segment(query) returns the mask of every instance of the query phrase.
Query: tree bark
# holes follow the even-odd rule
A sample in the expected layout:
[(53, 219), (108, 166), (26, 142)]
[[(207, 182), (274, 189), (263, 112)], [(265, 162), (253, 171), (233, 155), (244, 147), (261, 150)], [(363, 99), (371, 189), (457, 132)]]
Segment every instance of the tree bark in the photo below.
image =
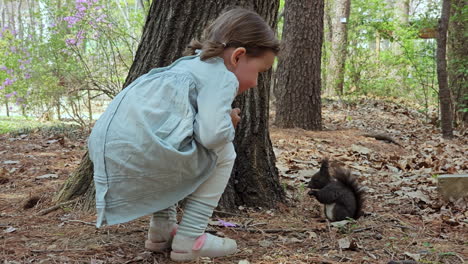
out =
[(468, 69), (468, 59), (466, 55), (468, 52), (468, 46), (465, 44), (468, 43), (468, 36), (466, 33), (466, 22), (464, 22), (467, 14), (463, 15), (463, 10), (468, 4), (468, 0), (452, 0), (448, 33), (448, 41), (447, 45), (448, 59), (448, 83), (453, 95), (455, 120), (461, 125), (468, 127), (468, 106), (468, 75), (466, 69)]
[(278, 83), (275, 88), (276, 104), (276, 115), (275, 124), (285, 128), (298, 127), (311, 130), (321, 130), (321, 80), (320, 76), (321, 68), (321, 53), (323, 33), (323, 20), (324, 4), (323, 0), (315, 1), (301, 0), (299, 1), (287, 1), (285, 7), (285, 16), (282, 49), (279, 60), (277, 74)]
[[(407, 27), (409, 23), (410, 1), (408, 0), (397, 0), (394, 5), (394, 12), (395, 18), (398, 23), (398, 27), (402, 28)], [(392, 50), (394, 55), (396, 56), (400, 56), (403, 54), (403, 50), (401, 46), (401, 42), (395, 40), (392, 44)]]
[[(279, 182), (278, 172), (275, 167), (275, 158), (269, 136), (268, 123), (268, 106), (271, 71), (260, 75), (258, 87), (237, 98), (233, 105), (242, 109), (242, 121), (239, 125), (236, 132), (235, 146), (238, 155), (229, 184), (220, 202), (220, 207), (226, 210), (234, 210), (239, 205), (273, 207), (280, 201), (284, 200), (284, 193)], [(227, 0), (218, 1), (200, 0), (183, 1), (179, 0), (164, 0), (152, 2), (137, 52), (124, 85), (126, 87), (137, 78), (155, 67), (167, 66), (180, 56), (192, 38), (199, 38), (203, 30), (209, 22), (218, 16), (225, 7), (236, 5), (247, 7), (251, 7), (264, 18), (275, 30), (279, 2), (270, 0), (231, 1)], [(81, 196), (90, 204), (94, 204), (94, 191), (91, 162), (86, 154), (77, 171), (68, 179), (56, 200), (61, 202)], [(80, 185), (88, 186), (85, 192)], [(73, 183), (81, 180), (86, 180), (80, 184)]]
[[(327, 76), (326, 89), (325, 94), (330, 95), (343, 94), (344, 76), (344, 70), (347, 52), (347, 25), (349, 18), (351, 0), (334, 0), (332, 4), (330, 19), (331, 19), (332, 31), (331, 48), (329, 60), (327, 67)], [(341, 20), (345, 18), (345, 22)]]
[(439, 96), (441, 116), (441, 122), (442, 134), (444, 138), (449, 138), (453, 137), (453, 128), (452, 124), (453, 120), (452, 103), (452, 99), (451, 92), (448, 86), (447, 73), (447, 64), (446, 53), (447, 35), (450, 11), (450, 0), (443, 0), (442, 5), (442, 10), (441, 17), (439, 21), (438, 31), (437, 46), (437, 72), (439, 87)]

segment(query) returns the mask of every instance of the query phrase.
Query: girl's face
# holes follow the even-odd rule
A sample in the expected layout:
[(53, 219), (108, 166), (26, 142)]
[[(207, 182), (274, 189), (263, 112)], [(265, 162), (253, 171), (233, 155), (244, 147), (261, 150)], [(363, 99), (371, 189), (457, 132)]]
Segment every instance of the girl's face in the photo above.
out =
[(234, 73), (237, 78), (239, 82), (239, 86), (238, 93), (239, 94), (249, 89), (257, 86), (258, 74), (262, 72), (266, 71), (271, 68), (273, 63), (276, 56), (273, 51), (266, 51), (262, 56), (258, 57), (249, 57), (246, 53), (245, 48), (235, 48), (237, 49), (227, 50), (224, 59), (226, 66), (230, 71)]

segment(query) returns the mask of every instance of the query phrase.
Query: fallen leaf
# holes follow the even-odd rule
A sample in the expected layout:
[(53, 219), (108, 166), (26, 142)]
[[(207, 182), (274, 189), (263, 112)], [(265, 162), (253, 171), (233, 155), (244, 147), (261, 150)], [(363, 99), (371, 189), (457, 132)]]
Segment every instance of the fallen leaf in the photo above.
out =
[(404, 254), (413, 259), (416, 261), (419, 261), (421, 257), (421, 255), (419, 254), (417, 254), (406, 252)]
[(13, 227), (9, 227), (3, 232), (6, 233), (11, 233), (16, 231), (17, 229)]
[(44, 174), (46, 175), (38, 176), (37, 175), (36, 179), (44, 179), (52, 178), (56, 178), (60, 177), (56, 174)]
[(351, 243), (349, 239), (347, 238), (343, 238), (338, 240), (339, 247), (342, 249), (349, 249), (351, 245)]
[(371, 151), (371, 150), (365, 147), (360, 146), (353, 144), (351, 147), (352, 151), (362, 154), (366, 155), (370, 153)]
[(8, 165), (9, 164), (19, 164), (19, 161), (7, 160), (8, 161), (4, 161), (3, 163)]
[(259, 242), (259, 245), (263, 247), (269, 247), (273, 245), (273, 242), (268, 240), (263, 240)]

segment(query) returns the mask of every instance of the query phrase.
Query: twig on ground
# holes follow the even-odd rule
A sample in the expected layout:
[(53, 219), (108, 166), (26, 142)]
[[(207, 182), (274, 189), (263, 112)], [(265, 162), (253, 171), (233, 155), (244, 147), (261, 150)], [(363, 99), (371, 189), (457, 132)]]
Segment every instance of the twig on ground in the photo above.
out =
[(312, 231), (314, 230), (306, 229), (264, 229), (254, 228), (256, 229), (248, 228), (241, 228), (236, 230), (243, 231), (244, 231), (252, 233), (284, 233), (297, 232), (301, 232)]
[(58, 249), (42, 250), (35, 250), (31, 249), (30, 251), (34, 253), (50, 253), (50, 252), (54, 253), (58, 253), (68, 251), (89, 251), (86, 249)]
[(228, 215), (231, 216), (239, 217), (244, 218), (250, 218), (248, 217), (237, 214), (223, 211), (216, 210), (212, 211), (215, 213)]
[(366, 228), (361, 228), (353, 230), (353, 231), (351, 232), (356, 233), (364, 231), (373, 229), (373, 227), (364, 227)]
[(49, 208), (40, 211), (36, 214), (39, 216), (45, 215), (62, 207), (63, 206), (69, 205), (77, 202), (79, 200), (78, 198), (76, 199), (65, 202), (63, 202)]
[(92, 222), (87, 222), (80, 220), (67, 220), (62, 223), (72, 222), (83, 223), (83, 224), (95, 226), (97, 224)]

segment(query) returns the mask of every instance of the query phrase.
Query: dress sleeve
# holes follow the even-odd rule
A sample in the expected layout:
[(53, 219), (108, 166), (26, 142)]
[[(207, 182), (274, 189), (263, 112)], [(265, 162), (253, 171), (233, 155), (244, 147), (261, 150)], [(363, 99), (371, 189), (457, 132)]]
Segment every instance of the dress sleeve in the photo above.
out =
[(235, 133), (235, 129), (232, 123), (230, 115), (232, 103), (237, 93), (238, 85), (237, 78), (230, 72), (223, 75), (215, 85), (206, 85), (199, 90), (197, 101), (198, 111), (195, 116), (194, 129), (195, 139), (202, 145), (208, 149), (215, 149), (234, 140)]

